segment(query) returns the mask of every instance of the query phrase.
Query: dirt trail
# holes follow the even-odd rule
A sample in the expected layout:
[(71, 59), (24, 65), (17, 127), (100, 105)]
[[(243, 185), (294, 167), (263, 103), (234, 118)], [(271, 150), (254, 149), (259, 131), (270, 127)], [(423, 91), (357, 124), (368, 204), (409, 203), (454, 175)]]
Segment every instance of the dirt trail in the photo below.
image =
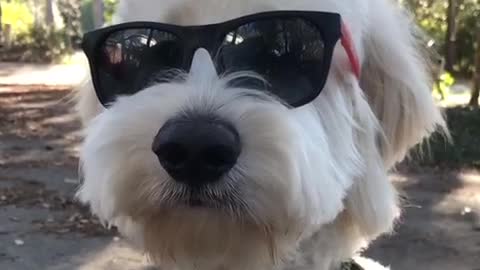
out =
[[(5, 86), (0, 86), (0, 270), (73, 270), (103, 269), (114, 270), (140, 269), (147, 264), (142, 255), (136, 252), (111, 232), (104, 229), (91, 217), (86, 209), (77, 205), (72, 199), (77, 183), (77, 154), (80, 137), (77, 122), (66, 99), (69, 90), (61, 87), (23, 86)], [(395, 270), (410, 270), (414, 269), (429, 270), (480, 270), (480, 232), (472, 229), (471, 214), (461, 214), (466, 206), (471, 208), (480, 207), (480, 175), (475, 173), (436, 172), (393, 175), (394, 182), (404, 190), (408, 198), (403, 219), (398, 225), (394, 235), (376, 242), (366, 253)]]
[(72, 199), (77, 185), (77, 147), (80, 137), (78, 130), (79, 125), (71, 110), (71, 105), (67, 101), (68, 89), (60, 87), (28, 86), (0, 86), (0, 270), (95, 270), (99, 269), (118, 270), (140, 269), (142, 265), (146, 265), (143, 256), (131, 249), (113, 233), (102, 228), (96, 219), (91, 218), (87, 209), (80, 206)]

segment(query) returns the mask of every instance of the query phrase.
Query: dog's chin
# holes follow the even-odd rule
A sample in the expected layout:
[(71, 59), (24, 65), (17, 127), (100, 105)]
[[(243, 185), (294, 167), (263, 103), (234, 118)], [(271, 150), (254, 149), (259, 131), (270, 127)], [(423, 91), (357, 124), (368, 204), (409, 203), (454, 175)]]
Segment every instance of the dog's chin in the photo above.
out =
[[(218, 187), (199, 190), (184, 188), (169, 190), (173, 195), (168, 199), (156, 201), (152, 200), (131, 204), (129, 209), (122, 208), (122, 218), (117, 219), (114, 223), (122, 234), (144, 249), (151, 259), (163, 269), (270, 269), (275, 265), (280, 264), (295, 247), (300, 238), (300, 234), (304, 227), (296, 217), (274, 216), (264, 215), (253, 205), (241, 200), (245, 196), (240, 196), (240, 188), (227, 190)], [(142, 211), (134, 211), (141, 207)]]
[(121, 232), (132, 238), (140, 238), (144, 249), (151, 259), (163, 269), (267, 269), (279, 264), (285, 259), (298, 240), (300, 231), (296, 227), (292, 221), (287, 220), (283, 221), (284, 227), (266, 223), (262, 224), (245, 215), (237, 213), (233, 215), (230, 209), (219, 207), (218, 202), (202, 199), (180, 201), (167, 207), (153, 208), (151, 213), (133, 219), (138, 229), (129, 232), (127, 227), (119, 228)]

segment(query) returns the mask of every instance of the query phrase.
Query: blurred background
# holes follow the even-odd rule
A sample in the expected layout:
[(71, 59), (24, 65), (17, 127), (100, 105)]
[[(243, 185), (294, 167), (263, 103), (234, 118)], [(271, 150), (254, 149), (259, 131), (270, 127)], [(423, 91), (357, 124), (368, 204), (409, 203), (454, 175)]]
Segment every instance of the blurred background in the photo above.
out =
[[(104, 229), (95, 218), (91, 217), (87, 209), (78, 205), (72, 198), (77, 186), (78, 146), (81, 137), (78, 121), (74, 114), (70, 100), (71, 89), (82, 80), (87, 71), (82, 67), (86, 60), (79, 49), (82, 33), (110, 23), (117, 0), (0, 0), (0, 270), (63, 269), (106, 269), (113, 270), (138, 269), (148, 264), (147, 260), (124, 243), (113, 230)], [(480, 270), (480, 114), (479, 105), (480, 77), (480, 0), (397, 0), (398, 4), (411, 10), (413, 18), (424, 33), (419, 39), (427, 52), (433, 78), (432, 95), (446, 113), (454, 144), (448, 144), (441, 136), (434, 136), (430, 143), (417, 148), (390, 176), (401, 193), (405, 211), (393, 234), (378, 240), (366, 251), (366, 255), (374, 258), (395, 270), (430, 269)]]

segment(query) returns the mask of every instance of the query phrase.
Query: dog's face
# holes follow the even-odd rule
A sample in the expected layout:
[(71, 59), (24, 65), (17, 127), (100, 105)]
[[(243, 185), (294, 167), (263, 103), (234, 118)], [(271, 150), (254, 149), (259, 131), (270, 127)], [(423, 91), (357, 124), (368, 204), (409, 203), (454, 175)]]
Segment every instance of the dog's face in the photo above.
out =
[(230, 83), (245, 73), (218, 75), (211, 57), (206, 50), (198, 49), (193, 56), (190, 71), (179, 80), (150, 85), (136, 94), (120, 96), (106, 109), (100, 105), (91, 88), (81, 93), (79, 107), (84, 120), (88, 125), (81, 157), (85, 182), (79, 192), (80, 199), (90, 204), (94, 213), (107, 222), (117, 225), (123, 233), (145, 248), (165, 266), (176, 268), (237, 266), (241, 269), (252, 269), (273, 264), (295, 249), (301, 240), (322, 229), (325, 224), (334, 223), (341, 212), (351, 216), (352, 224), (362, 237), (369, 239), (389, 229), (398, 213), (395, 191), (386, 177), (386, 172), (393, 163), (402, 159), (407, 150), (444, 122), (433, 105), (423, 64), (419, 59), (405, 17), (385, 0), (356, 1), (310, 0), (299, 1), (267, 0), (259, 1), (127, 0), (120, 3), (117, 22), (136, 21), (151, 21), (185, 25), (201, 25), (220, 22), (261, 11), (284, 10), (314, 10), (340, 13), (349, 27), (362, 64), (362, 78), (355, 77), (351, 70), (349, 61), (340, 44), (336, 45), (326, 83), (321, 94), (303, 106), (292, 108), (274, 96), (251, 87), (235, 87)]

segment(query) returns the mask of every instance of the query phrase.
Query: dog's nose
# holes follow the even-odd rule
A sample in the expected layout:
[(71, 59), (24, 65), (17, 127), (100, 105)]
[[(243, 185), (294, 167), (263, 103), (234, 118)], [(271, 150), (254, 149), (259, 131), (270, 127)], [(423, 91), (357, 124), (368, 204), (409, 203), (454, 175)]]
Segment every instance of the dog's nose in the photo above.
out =
[(157, 156), (161, 164), (164, 168), (174, 180), (193, 186), (199, 186), (217, 181), (234, 166), (240, 153), (241, 148), (239, 135), (236, 129), (232, 125), (225, 121), (208, 117), (195, 117), (197, 118), (179, 119), (170, 120), (160, 129), (153, 142), (152, 149)]

